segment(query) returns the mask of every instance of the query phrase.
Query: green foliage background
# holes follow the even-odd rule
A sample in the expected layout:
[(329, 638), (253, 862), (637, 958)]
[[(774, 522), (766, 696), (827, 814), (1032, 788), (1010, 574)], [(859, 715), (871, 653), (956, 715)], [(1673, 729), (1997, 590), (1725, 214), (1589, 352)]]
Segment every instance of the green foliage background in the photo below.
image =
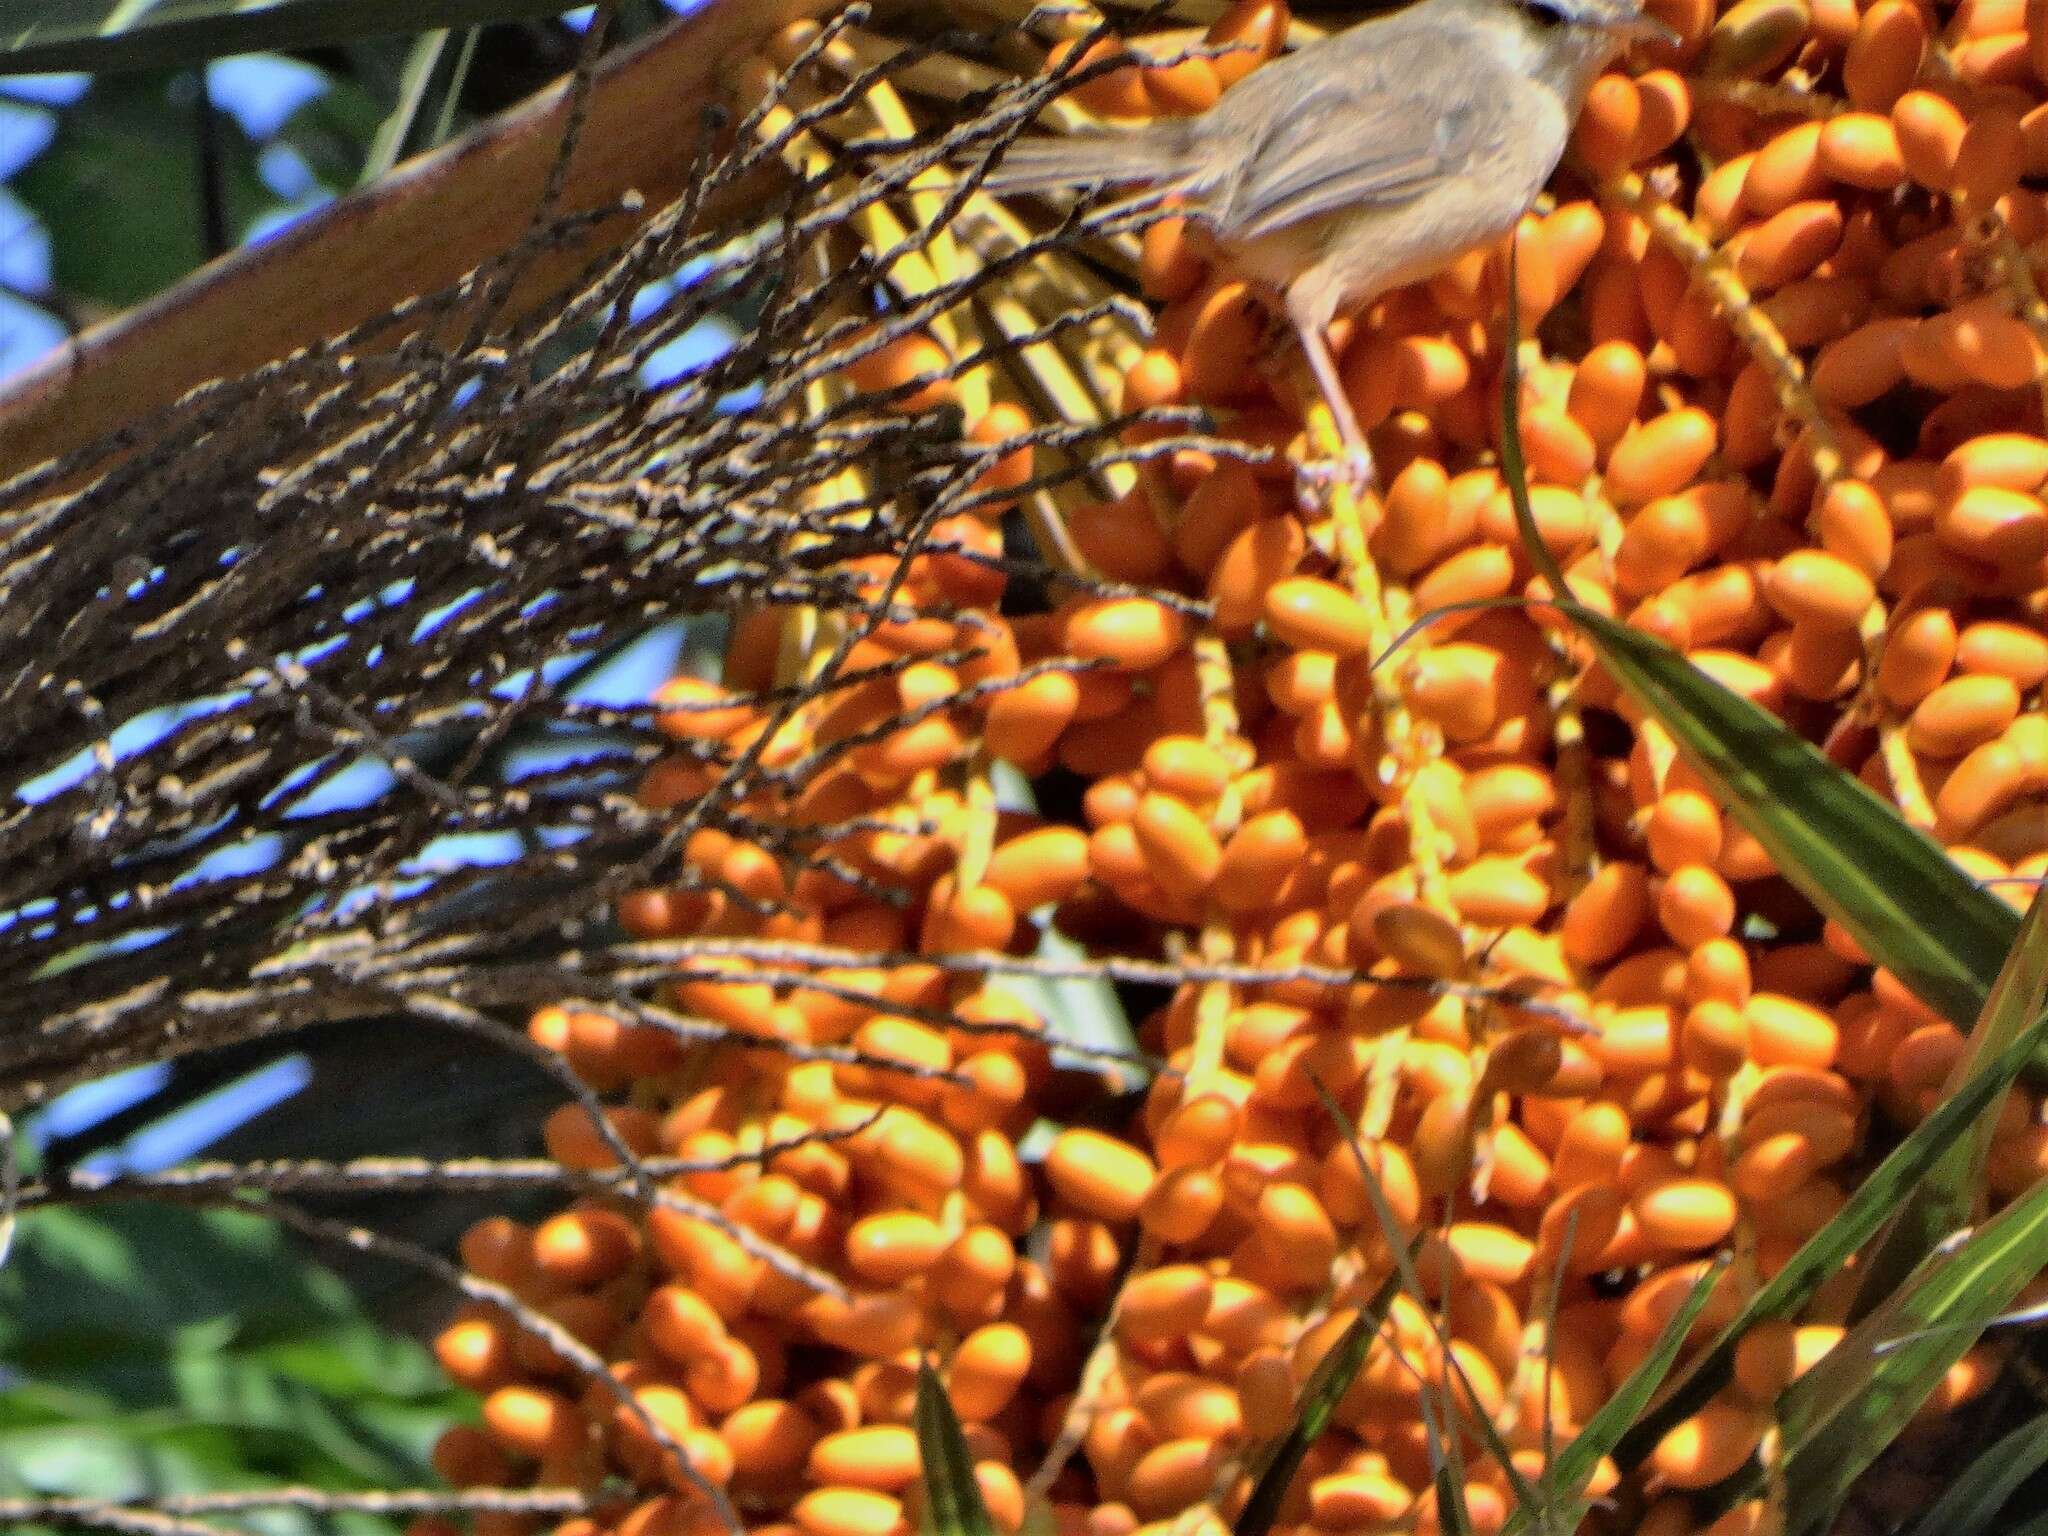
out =
[[(119, 1501), (220, 1489), (307, 1485), (339, 1490), (430, 1486), (428, 1453), (441, 1426), (470, 1414), (471, 1399), (449, 1387), (424, 1347), (365, 1316), (341, 1277), (295, 1253), (271, 1223), (235, 1212), (127, 1205), (82, 1211), (50, 1210), (25, 1217), (0, 1290), (0, 1493), (80, 1496)], [(289, 1510), (247, 1516), (247, 1528), (281, 1536), (389, 1532), (391, 1522), (357, 1514), (321, 1519)]]

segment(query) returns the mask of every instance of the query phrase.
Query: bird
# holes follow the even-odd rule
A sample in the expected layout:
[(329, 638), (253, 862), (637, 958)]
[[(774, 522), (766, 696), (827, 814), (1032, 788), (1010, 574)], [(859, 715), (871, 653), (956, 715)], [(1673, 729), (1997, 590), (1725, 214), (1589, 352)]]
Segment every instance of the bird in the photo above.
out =
[(1062, 137), (1016, 139), (988, 171), (983, 186), (999, 195), (1146, 187), (1142, 202), (1158, 202), (1207, 230), (1231, 269), (1277, 294), (1339, 433), (1352, 474), (1372, 484), (1372, 455), (1326, 339), (1332, 322), (1401, 285), (1432, 276), (1461, 254), (1506, 234), (1532, 205), (1561, 159), (1580, 109), (1598, 74), (1634, 40), (1677, 41), (1676, 33), (1642, 11), (1642, 0), (1420, 0), (1313, 42), (1252, 72), (1203, 114)]

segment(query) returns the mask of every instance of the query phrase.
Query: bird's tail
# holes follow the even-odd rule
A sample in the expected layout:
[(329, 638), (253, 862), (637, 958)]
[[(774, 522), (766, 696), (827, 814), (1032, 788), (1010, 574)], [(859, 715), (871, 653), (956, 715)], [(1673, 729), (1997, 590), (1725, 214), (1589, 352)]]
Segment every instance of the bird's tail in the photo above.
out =
[(1147, 184), (1164, 189), (1193, 180), (1197, 169), (1184, 123), (1168, 122), (1137, 129), (1050, 138), (1021, 139), (1008, 147), (983, 184), (997, 195)]

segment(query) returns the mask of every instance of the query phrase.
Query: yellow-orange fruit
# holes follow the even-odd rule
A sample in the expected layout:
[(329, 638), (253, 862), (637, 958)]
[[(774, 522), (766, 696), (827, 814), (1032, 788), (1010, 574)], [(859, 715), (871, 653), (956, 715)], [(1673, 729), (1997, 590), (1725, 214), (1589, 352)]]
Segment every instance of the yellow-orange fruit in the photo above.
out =
[(601, 1285), (620, 1274), (632, 1260), (638, 1248), (638, 1234), (627, 1220), (613, 1211), (598, 1209), (581, 1209), (562, 1212), (542, 1223), (533, 1234), (532, 1256), (535, 1269), (551, 1283), (564, 1288), (585, 1289)]
[(1971, 211), (1987, 210), (2015, 187), (2025, 169), (2025, 145), (2018, 114), (1992, 105), (1983, 105), (1973, 113), (1957, 153), (1954, 171), (1957, 193)]
[(1563, 915), (1561, 934), (1565, 954), (1579, 964), (1592, 965), (1606, 962), (1625, 952), (1652, 912), (1648, 872), (1640, 865), (1618, 860), (1605, 864), (1568, 904)]
[(1594, 81), (1572, 135), (1572, 147), (1596, 175), (1607, 176), (1625, 168), (1630, 163), (1641, 120), (1642, 105), (1635, 83), (1625, 75), (1608, 73)]
[(2036, 628), (1998, 620), (1984, 620), (1969, 625), (1959, 634), (1955, 662), (1962, 672), (2005, 677), (2022, 690), (2035, 688), (2048, 678), (2048, 635)]
[(1388, 570), (1405, 577), (1423, 568), (1461, 539), (1450, 497), (1450, 478), (1435, 458), (1422, 457), (1410, 462), (1394, 479), (1385, 496), (1385, 514), (1371, 535), (1371, 548)]
[(1328, 652), (1341, 658), (1363, 654), (1371, 647), (1371, 618), (1361, 604), (1337, 584), (1315, 578), (1297, 577), (1276, 582), (1264, 596), (1265, 621), (1283, 642), (1298, 649)]
[(1247, 632), (1265, 616), (1268, 593), (1297, 567), (1306, 549), (1306, 538), (1300, 524), (1289, 516), (1256, 521), (1230, 540), (1210, 571), (1206, 596), (1214, 606), (1216, 627), (1228, 636)]
[(937, 1222), (914, 1211), (892, 1211), (865, 1217), (854, 1223), (845, 1237), (846, 1260), (857, 1277), (873, 1284), (898, 1284), (928, 1270), (948, 1244), (948, 1236)]
[(1674, 942), (1687, 950), (1731, 932), (1736, 914), (1735, 898), (1725, 879), (1712, 868), (1703, 864), (1690, 864), (1674, 869), (1665, 879), (1655, 898), (1659, 923)]
[(456, 1318), (436, 1335), (433, 1346), (435, 1356), (449, 1378), (471, 1391), (487, 1391), (504, 1383), (517, 1369), (511, 1326), (494, 1315), (481, 1313)]
[(1746, 1398), (1760, 1407), (1768, 1407), (1786, 1387), (1818, 1362), (1844, 1334), (1840, 1326), (1823, 1324), (1799, 1326), (1783, 1321), (1770, 1321), (1755, 1326), (1738, 1342), (1734, 1368), (1736, 1381)]
[(997, 692), (989, 701), (984, 724), (984, 742), (991, 755), (1022, 766), (1039, 764), (1075, 716), (1080, 702), (1080, 687), (1072, 674), (1063, 670), (1037, 673)]
[(1944, 607), (1929, 605), (1895, 618), (1886, 635), (1876, 677), (1879, 692), (1896, 708), (1910, 709), (1935, 690), (1953, 665), (1958, 640), (1955, 619)]
[(1937, 191), (1947, 191), (1954, 185), (1956, 161), (1968, 126), (1960, 111), (1947, 100), (1928, 91), (1913, 90), (1900, 97), (1891, 108), (1891, 117), (1907, 173), (1922, 185)]
[(560, 1460), (585, 1442), (588, 1431), (587, 1422), (570, 1399), (542, 1387), (505, 1386), (487, 1395), (482, 1406), (483, 1420), (493, 1436), (508, 1451), (537, 1460)]
[(2036, 496), (1994, 485), (1976, 485), (1966, 489), (1944, 508), (1936, 520), (1935, 530), (1941, 541), (1962, 555), (1998, 564), (2038, 561), (2048, 550), (2048, 508)]
[(1618, 506), (1632, 507), (1672, 494), (1693, 481), (1716, 447), (1719, 434), (1713, 417), (1693, 407), (1667, 413), (1625, 435), (1609, 456), (1605, 480), (1606, 491)]
[(809, 1455), (804, 1475), (816, 1484), (840, 1484), (894, 1494), (919, 1476), (920, 1462), (916, 1436), (908, 1427), (879, 1423), (827, 1435), (816, 1442)]
[(1907, 722), (1907, 740), (1916, 751), (1939, 758), (1959, 757), (2001, 735), (2019, 714), (2020, 693), (2010, 678), (1987, 675), (1964, 675), (1938, 686), (1918, 702)]
[(1875, 597), (1874, 585), (1865, 573), (1843, 560), (1822, 551), (1804, 550), (1791, 553), (1776, 563), (1765, 585), (1768, 601), (1790, 622), (1854, 629)]
[(1195, 1241), (1210, 1227), (1223, 1207), (1225, 1192), (1221, 1181), (1206, 1168), (1183, 1167), (1167, 1170), (1151, 1188), (1140, 1211), (1140, 1221), (1148, 1232), (1167, 1243), (1187, 1243)]
[(1758, 992), (1744, 1006), (1751, 1057), (1761, 1065), (1824, 1069), (1831, 1066), (1839, 1043), (1839, 1031), (1833, 1020), (1812, 1006), (1786, 995)]
[(508, 1217), (488, 1216), (471, 1225), (463, 1234), (459, 1243), (459, 1252), (464, 1268), (476, 1276), (502, 1284), (513, 1285), (527, 1272), (531, 1256), (531, 1235), (524, 1225)]
[(1823, 346), (1815, 360), (1811, 380), (1815, 394), (1824, 403), (1844, 408), (1856, 408), (1874, 401), (1898, 385), (1906, 375), (1901, 352), (1906, 339), (1919, 325), (1915, 318), (1882, 318), (1871, 320)]
[(1208, 1313), (1213, 1289), (1211, 1276), (1197, 1265), (1180, 1263), (1151, 1270), (1126, 1282), (1117, 1314), (1118, 1333), (1129, 1339), (1169, 1339), (1192, 1334)]
[(1803, 198), (1811, 198), (1825, 189), (1825, 181), (1818, 161), (1822, 126), (1819, 122), (1800, 123), (1774, 136), (1752, 159), (1744, 178), (1741, 200), (1750, 212), (1762, 218), (1770, 217)]
[(1206, 1439), (1189, 1438), (1167, 1441), (1144, 1454), (1130, 1470), (1127, 1501), (1142, 1519), (1161, 1519), (1188, 1507), (1203, 1496), (1214, 1479), (1216, 1467), (1224, 1455), (1224, 1447)]
[(1646, 381), (1646, 367), (1641, 352), (1625, 341), (1606, 341), (1592, 348), (1575, 368), (1567, 401), (1567, 411), (1602, 450), (1610, 449), (1624, 435), (1639, 409)]
[(1256, 374), (1253, 365), (1262, 339), (1263, 319), (1259, 301), (1246, 282), (1220, 275), (1191, 300), (1192, 322), (1181, 357), (1188, 396), (1197, 402), (1217, 402), (1242, 398), (1255, 386)]
[(1044, 827), (1023, 834), (999, 845), (992, 854), (984, 879), (1007, 897), (1013, 909), (1020, 913), (1064, 900), (1078, 888), (1088, 875), (1087, 839), (1079, 830), (1067, 827)]
[(1285, 1280), (1303, 1289), (1324, 1284), (1340, 1247), (1334, 1227), (1315, 1194), (1298, 1184), (1273, 1183), (1257, 1199), (1257, 1238)]
[(1627, 1212), (1627, 1201), (1619, 1190), (1605, 1183), (1583, 1183), (1554, 1199), (1546, 1209), (1539, 1225), (1536, 1262), (1541, 1271), (1581, 1275), (1594, 1273), (1606, 1266), (1604, 1255), (1614, 1241)]
[(1561, 1191), (1589, 1185), (1609, 1184), (1618, 1178), (1623, 1155), (1631, 1142), (1632, 1129), (1627, 1114), (1618, 1105), (1595, 1102), (1577, 1110), (1566, 1123), (1552, 1157), (1553, 1180)]
[(1169, 894), (1197, 896), (1213, 884), (1222, 863), (1222, 848), (1204, 818), (1183, 801), (1162, 792), (1149, 792), (1141, 797), (1131, 825), (1149, 873)]
[(834, 1486), (814, 1489), (796, 1501), (790, 1512), (799, 1527), (809, 1536), (893, 1536), (905, 1525), (901, 1502), (890, 1495), (860, 1488)]
[(683, 1284), (667, 1284), (654, 1289), (642, 1307), (640, 1324), (643, 1336), (658, 1352), (681, 1364), (707, 1354), (726, 1338), (726, 1328), (719, 1314), (701, 1296)]
[(659, 712), (656, 725), (667, 735), (678, 740), (722, 741), (731, 736), (756, 718), (756, 708), (743, 700), (736, 700), (724, 686), (682, 676), (664, 683), (655, 693), (652, 701)]
[(788, 1401), (764, 1398), (743, 1405), (726, 1418), (719, 1430), (733, 1457), (733, 1481), (736, 1488), (753, 1491), (774, 1490), (799, 1476), (820, 1436), (819, 1426), (808, 1414)]
[(1309, 1523), (1318, 1530), (1339, 1533), (1370, 1526), (1389, 1525), (1399, 1520), (1414, 1503), (1414, 1496), (1406, 1486), (1384, 1472), (1340, 1472), (1314, 1480), (1309, 1489)]
[(1879, 191), (1889, 191), (1905, 179), (1905, 166), (1895, 130), (1889, 118), (1872, 112), (1849, 112), (1829, 120), (1820, 136), (1820, 165), (1832, 179), (1854, 186)]
[(1957, 764), (1935, 795), (1936, 827), (1944, 838), (1958, 839), (1975, 833), (1985, 822), (2005, 809), (2025, 791), (2030, 776), (2026, 761), (2012, 743), (2001, 738), (1976, 747)]
[(1650, 1465), (1668, 1485), (1682, 1489), (1706, 1488), (1733, 1474), (1747, 1461), (1761, 1439), (1763, 1424), (1751, 1410), (1723, 1402), (1715, 1402), (1670, 1430), (1651, 1453)]
[(1550, 905), (1552, 898), (1548, 883), (1516, 861), (1507, 857), (1489, 856), (1474, 861), (1451, 876), (1447, 884), (1451, 900), (1466, 921), (1486, 927), (1506, 927), (1537, 922)]
[(1894, 545), (1894, 535), (1884, 504), (1867, 483), (1846, 479), (1831, 487), (1815, 514), (1816, 530), (1824, 550), (1875, 582), (1889, 566)]
[(1460, 1222), (1452, 1224), (1444, 1235), (1444, 1242), (1465, 1273), (1473, 1278), (1507, 1286), (1518, 1285), (1529, 1272), (1535, 1245), (1526, 1237), (1505, 1226), (1481, 1222)]
[(1068, 654), (1079, 660), (1103, 660), (1133, 671), (1146, 671), (1161, 664), (1182, 647), (1186, 633), (1186, 621), (1179, 612), (1149, 598), (1096, 598), (1082, 602), (1066, 616), (1062, 635)]
[(1879, 0), (1864, 15), (1843, 59), (1842, 74), (1848, 97), (1858, 108), (1870, 112), (1889, 112), (1918, 76), (1927, 44), (1927, 24), (1920, 10), (1908, 0)]
[(1657, 1183), (1637, 1193), (1630, 1204), (1643, 1235), (1660, 1248), (1673, 1251), (1692, 1251), (1719, 1243), (1732, 1231), (1737, 1215), (1737, 1204), (1731, 1191), (1714, 1181), (1696, 1178), (1678, 1178)]
[(1810, 273), (1833, 253), (1841, 239), (1844, 221), (1841, 206), (1831, 201), (1814, 200), (1792, 204), (1749, 231), (1736, 262), (1738, 274), (1756, 293), (1770, 292)]
[(1045, 1155), (1045, 1170), (1055, 1190), (1075, 1207), (1108, 1221), (1126, 1221), (1136, 1215), (1157, 1173), (1151, 1159), (1130, 1144), (1089, 1129), (1079, 1128), (1062, 1132)]
[(1029, 1333), (1012, 1321), (999, 1321), (978, 1328), (961, 1341), (946, 1371), (948, 1394), (963, 1419), (976, 1422), (992, 1419), (1007, 1406), (1030, 1370), (1034, 1350)]
[(1290, 875), (1294, 874), (1307, 850), (1306, 832), (1299, 818), (1290, 811), (1278, 810), (1254, 816), (1243, 822), (1224, 845), (1213, 889), (1217, 903), (1232, 911), (1255, 911), (1277, 902)]
[(451, 1487), (464, 1488), (505, 1484), (511, 1474), (511, 1461), (489, 1433), (470, 1425), (454, 1425), (443, 1431), (434, 1445), (431, 1458), (435, 1470)]

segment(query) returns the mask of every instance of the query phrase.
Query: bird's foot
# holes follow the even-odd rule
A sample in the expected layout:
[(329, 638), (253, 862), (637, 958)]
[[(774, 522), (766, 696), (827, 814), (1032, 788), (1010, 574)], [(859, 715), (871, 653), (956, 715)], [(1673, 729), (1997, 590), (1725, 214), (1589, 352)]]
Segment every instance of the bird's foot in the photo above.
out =
[(1297, 502), (1304, 515), (1314, 516), (1327, 509), (1330, 499), (1339, 486), (1347, 488), (1355, 499), (1377, 488), (1377, 473), (1374, 458), (1369, 447), (1362, 442), (1348, 445), (1334, 458), (1308, 460), (1296, 465), (1295, 482)]

